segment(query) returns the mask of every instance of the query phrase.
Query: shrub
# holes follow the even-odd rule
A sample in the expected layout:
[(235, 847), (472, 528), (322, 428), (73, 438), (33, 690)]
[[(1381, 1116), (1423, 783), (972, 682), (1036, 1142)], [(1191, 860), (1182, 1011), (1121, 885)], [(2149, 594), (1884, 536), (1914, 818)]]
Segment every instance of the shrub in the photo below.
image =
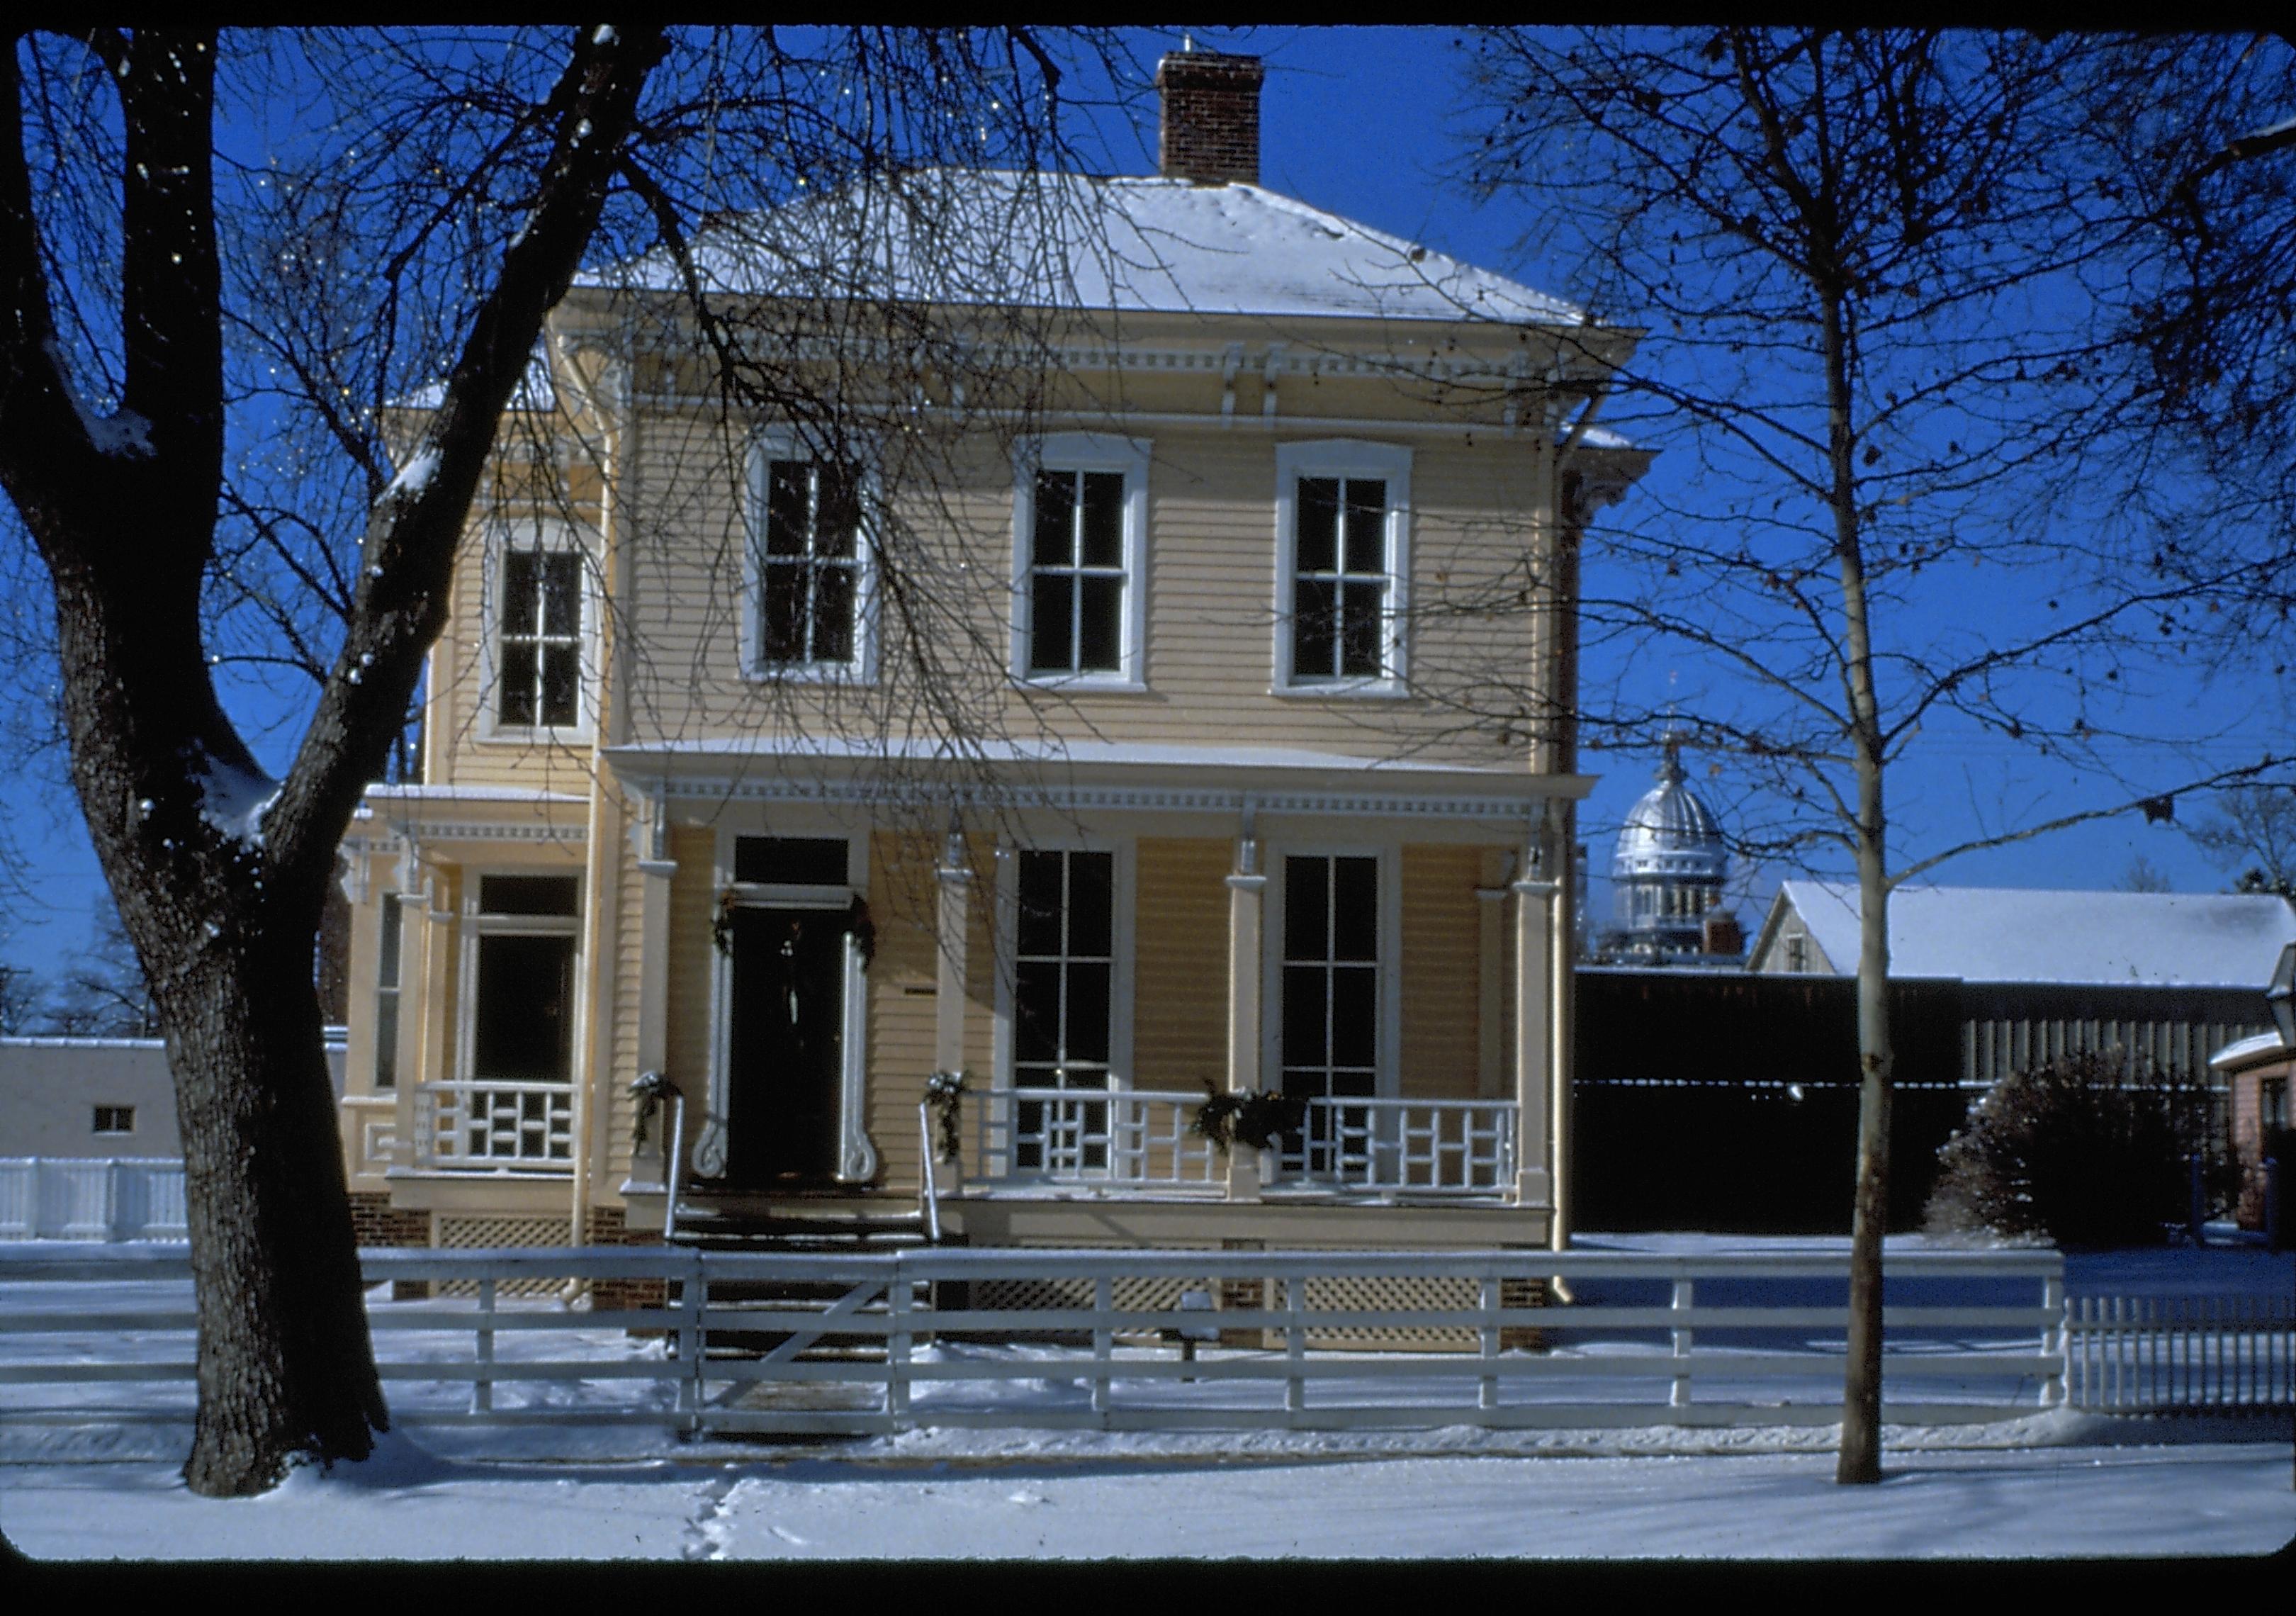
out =
[(1927, 1208), (1928, 1226), (1938, 1231), (1988, 1229), (2004, 1235), (2042, 1235), (2061, 1245), (2115, 1246), (2160, 1243), (2166, 1226), (2184, 1225), (2189, 1214), (2189, 1156), (2207, 1150), (2208, 1100), (2201, 1084), (2128, 1065), (2111, 1054), (2084, 1053), (2006, 1077), (1988, 1092), (1939, 1153), (1939, 1175)]

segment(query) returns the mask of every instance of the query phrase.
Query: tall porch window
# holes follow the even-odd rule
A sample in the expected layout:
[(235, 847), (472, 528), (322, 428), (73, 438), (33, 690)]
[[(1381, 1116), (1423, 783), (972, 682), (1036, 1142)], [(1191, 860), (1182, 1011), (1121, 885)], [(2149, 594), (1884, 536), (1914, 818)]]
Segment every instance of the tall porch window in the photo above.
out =
[[(1110, 1087), (1114, 956), (1114, 855), (1106, 852), (1024, 850), (1018, 855), (1013, 1079), (1015, 1089), (1105, 1090)], [(1022, 1169), (1105, 1169), (1108, 1164), (1108, 1116), (1105, 1103), (1029, 1101), (1019, 1105), (1015, 1166)]]
[(373, 1087), (379, 1091), (395, 1088), (398, 1065), (398, 1013), (403, 931), (402, 895), (386, 892), (380, 898), (378, 964), (375, 1011)]
[[(1282, 977), (1281, 1065), (1283, 1093), (1308, 1098), (1370, 1097), (1376, 1093), (1381, 1000), (1379, 859), (1365, 856), (1292, 856), (1285, 857)], [(1320, 1110), (1310, 1113), (1308, 1162), (1310, 1172), (1328, 1171), (1338, 1165), (1331, 1112)]]

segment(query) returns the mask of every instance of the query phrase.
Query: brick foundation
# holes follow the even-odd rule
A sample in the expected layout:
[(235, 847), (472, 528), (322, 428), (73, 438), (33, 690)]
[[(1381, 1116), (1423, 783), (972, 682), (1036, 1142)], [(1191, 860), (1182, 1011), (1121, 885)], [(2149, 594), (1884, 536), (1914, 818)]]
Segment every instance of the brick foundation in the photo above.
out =
[[(667, 1282), (652, 1279), (606, 1279), (591, 1282), (590, 1292), (594, 1309), (607, 1311), (666, 1308), (668, 1300)], [(586, 1213), (586, 1244), (599, 1246), (644, 1246), (662, 1243), (657, 1231), (629, 1228), (623, 1207), (592, 1206)]]
[(428, 1210), (394, 1208), (387, 1193), (353, 1192), (348, 1196), (356, 1239), (360, 1247), (425, 1248), (431, 1244), (430, 1218)]
[[(428, 1248), (431, 1243), (431, 1218), (427, 1210), (394, 1208), (387, 1193), (351, 1192), (348, 1196), (357, 1243), (362, 1248)], [(422, 1300), (431, 1294), (430, 1281), (394, 1280), (391, 1298), (395, 1300)]]

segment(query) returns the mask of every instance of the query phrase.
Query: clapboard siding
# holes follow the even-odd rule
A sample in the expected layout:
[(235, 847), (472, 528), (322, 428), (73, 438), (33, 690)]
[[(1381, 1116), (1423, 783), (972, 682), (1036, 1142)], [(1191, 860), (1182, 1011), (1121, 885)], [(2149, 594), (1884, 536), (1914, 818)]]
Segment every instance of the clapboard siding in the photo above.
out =
[(1469, 1099), (1476, 1097), (1479, 1063), (1480, 919), (1475, 891), (1480, 878), (1482, 850), (1471, 846), (1406, 846), (1401, 852), (1402, 999), (1400, 1093), (1413, 1096)]
[(1142, 838), (1137, 841), (1136, 860), (1133, 1082), (1139, 1088), (1194, 1092), (1206, 1081), (1226, 1087), (1229, 902), (1225, 880), (1232, 862), (1232, 844), (1225, 839)]

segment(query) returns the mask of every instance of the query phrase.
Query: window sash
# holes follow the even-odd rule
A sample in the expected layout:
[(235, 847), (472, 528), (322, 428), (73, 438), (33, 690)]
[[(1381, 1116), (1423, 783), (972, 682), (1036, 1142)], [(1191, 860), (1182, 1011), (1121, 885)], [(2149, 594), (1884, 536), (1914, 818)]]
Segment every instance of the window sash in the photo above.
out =
[(1286, 857), (1279, 1057), (1284, 1093), (1314, 1095), (1370, 1096), (1376, 1092), (1379, 1061), (1381, 982), (1379, 860), (1374, 856), (1291, 856)]
[(501, 566), (502, 600), (497, 637), (497, 722), (509, 727), (568, 727), (580, 723), (581, 557), (573, 550), (529, 547), (504, 550)]
[(1121, 673), (1124, 669), (1128, 574), (1126, 531), (1128, 495), (1125, 472), (1044, 468), (1035, 477), (1028, 584), (1029, 619), (1029, 672), (1057, 674)]
[(767, 462), (765, 519), (758, 551), (758, 660), (761, 665), (786, 667), (849, 665), (856, 660), (860, 596), (859, 481), (857, 475), (808, 460), (776, 458)]
[(1294, 484), (1292, 677), (1303, 681), (1383, 677), (1390, 672), (1387, 642), (1392, 575), (1388, 546), (1391, 512), (1388, 479), (1301, 475)]
[(379, 1091), (396, 1088), (399, 990), (404, 931), (401, 894), (387, 892), (381, 897), (377, 988), (375, 997), (375, 1049), (372, 1086)]

